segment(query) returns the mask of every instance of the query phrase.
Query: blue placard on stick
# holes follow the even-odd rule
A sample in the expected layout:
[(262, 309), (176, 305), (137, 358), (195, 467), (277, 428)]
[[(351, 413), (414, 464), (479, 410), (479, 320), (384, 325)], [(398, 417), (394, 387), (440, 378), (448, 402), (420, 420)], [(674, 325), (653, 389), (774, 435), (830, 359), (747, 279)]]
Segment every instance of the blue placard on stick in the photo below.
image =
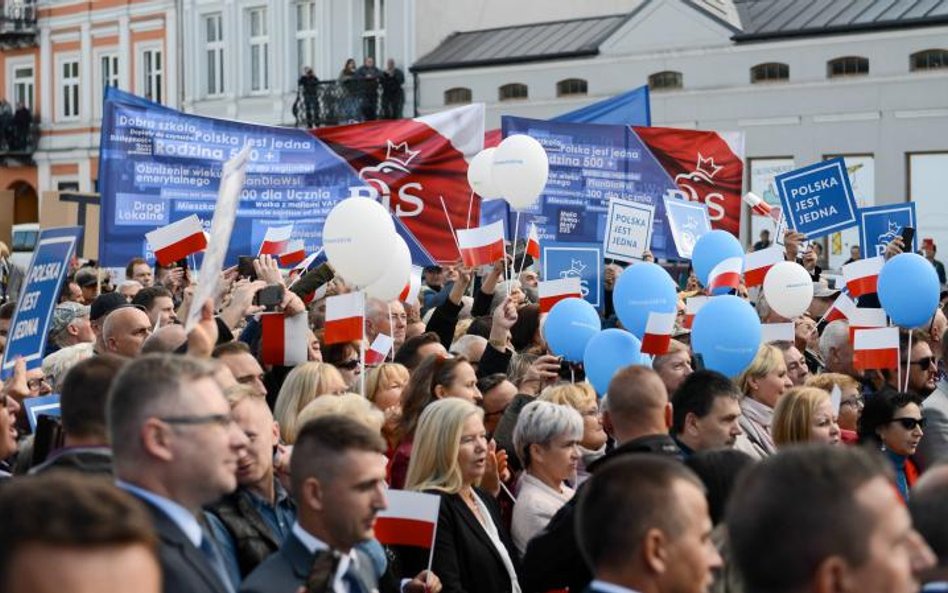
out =
[(2, 374), (4, 378), (12, 374), (13, 365), (18, 357), (23, 357), (28, 370), (41, 366), (46, 344), (49, 325), (75, 248), (82, 236), (83, 229), (79, 227), (62, 227), (41, 231), (24, 284), (20, 291), (19, 299), (10, 327), (7, 343), (3, 353)]
[(38, 416), (43, 415), (61, 417), (60, 394), (52, 394), (47, 396), (28, 398), (23, 400), (24, 409), (32, 432), (35, 433)]
[(851, 186), (844, 161), (841, 157), (828, 160), (791, 171), (777, 176), (775, 182), (784, 212), (791, 228), (806, 235), (807, 239), (815, 239), (857, 225), (858, 208)]
[[(865, 208), (859, 209), (860, 233), (860, 240), (863, 257), (872, 257), (882, 255), (888, 243), (901, 234), (903, 228), (907, 226), (917, 229), (915, 202)], [(916, 232), (913, 239), (913, 245), (905, 249), (914, 252), (918, 252), (918, 233)]]
[(602, 243), (557, 242), (543, 242), (542, 249), (543, 280), (555, 280), (576, 277), (580, 279), (583, 298), (597, 308), (602, 308), (603, 248)]
[(686, 259), (691, 259), (695, 244), (699, 238), (712, 230), (708, 209), (706, 205), (699, 202), (686, 201), (676, 198), (664, 197), (664, 203), (671, 231), (679, 257)]

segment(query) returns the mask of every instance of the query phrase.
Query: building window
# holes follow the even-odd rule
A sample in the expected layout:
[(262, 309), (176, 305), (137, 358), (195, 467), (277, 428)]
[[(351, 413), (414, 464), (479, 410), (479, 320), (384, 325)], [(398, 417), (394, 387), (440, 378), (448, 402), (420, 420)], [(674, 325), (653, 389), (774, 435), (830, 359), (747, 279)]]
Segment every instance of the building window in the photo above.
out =
[(13, 69), (13, 103), (12, 107), (15, 109), (22, 103), (32, 112), (34, 109), (34, 90), (35, 86), (34, 73), (34, 69), (31, 64), (30, 66), (18, 66)]
[(462, 87), (450, 88), (444, 92), (444, 101), (445, 105), (460, 104), (470, 103), (472, 100), (472, 93), (471, 89)]
[(158, 103), (163, 103), (163, 68), (162, 51), (158, 49), (147, 49), (142, 51), (141, 57), (142, 73), (142, 90), (145, 98)]
[(377, 67), (382, 67), (385, 56), (384, 48), (385, 34), (385, 0), (363, 0), (364, 6), (364, 16), (362, 40), (363, 44), (363, 59), (372, 57)]
[(511, 83), (499, 87), (499, 101), (526, 99), (528, 98), (528, 89), (527, 85), (519, 83)]
[(869, 61), (867, 58), (855, 56), (847, 56), (834, 59), (827, 62), (827, 78), (850, 76), (868, 75), (869, 71)]
[(60, 98), (59, 115), (62, 120), (69, 120), (78, 119), (80, 114), (80, 109), (79, 102), (80, 92), (79, 63), (78, 59), (63, 60), (60, 64)]
[(268, 55), (269, 45), (268, 38), (267, 11), (266, 6), (248, 10), (248, 21), (250, 52), (250, 92), (263, 92), (269, 89)]
[(948, 50), (944, 49), (931, 49), (914, 53), (910, 57), (910, 68), (912, 71), (923, 70), (934, 70), (948, 68)]
[(683, 80), (682, 73), (673, 71), (662, 71), (648, 76), (648, 85), (651, 90), (664, 90), (679, 89), (683, 88)]
[(118, 88), (120, 83), (119, 68), (119, 57), (117, 53), (103, 53), (97, 55), (96, 62), (97, 71), (96, 76), (98, 83), (95, 90), (96, 94), (94, 107), (94, 113), (96, 118), (100, 118), (102, 114), (102, 104), (107, 87), (113, 87)]
[(317, 38), (318, 34), (317, 23), (317, 6), (315, 0), (300, 0), (296, 6), (296, 37), (297, 59), (297, 73), (302, 74), (304, 68), (309, 67), (315, 68), (317, 60)]
[(222, 15), (218, 13), (204, 17), (206, 68), (206, 96), (221, 96), (224, 92), (224, 44), (222, 22)]
[(560, 97), (575, 95), (586, 95), (588, 87), (587, 81), (583, 79), (573, 78), (557, 81), (557, 96)]
[(760, 64), (753, 66), (750, 71), (752, 84), (767, 82), (784, 81), (789, 80), (789, 66), (784, 63), (777, 63), (773, 62)]

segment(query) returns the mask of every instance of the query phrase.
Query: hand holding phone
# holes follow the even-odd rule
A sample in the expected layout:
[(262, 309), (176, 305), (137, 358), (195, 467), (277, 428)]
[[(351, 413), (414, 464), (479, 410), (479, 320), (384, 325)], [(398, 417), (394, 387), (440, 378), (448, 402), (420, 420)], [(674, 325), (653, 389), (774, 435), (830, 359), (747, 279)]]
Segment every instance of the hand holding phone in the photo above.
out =
[(913, 252), (913, 244), (915, 233), (915, 228), (908, 226), (904, 226), (901, 231), (901, 236), (903, 247), (903, 252)]

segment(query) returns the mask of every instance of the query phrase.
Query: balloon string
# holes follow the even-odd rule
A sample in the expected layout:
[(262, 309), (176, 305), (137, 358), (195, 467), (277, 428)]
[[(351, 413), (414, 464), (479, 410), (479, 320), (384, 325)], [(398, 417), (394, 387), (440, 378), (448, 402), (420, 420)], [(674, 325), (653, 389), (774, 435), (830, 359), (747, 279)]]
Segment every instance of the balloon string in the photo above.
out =
[(392, 346), (390, 352), (392, 362), (394, 362), (395, 351), (394, 342), (394, 326), (391, 307), (390, 302), (387, 303), (388, 317), (390, 329), (389, 329), (392, 340)]
[(457, 236), (449, 215), (443, 196), (439, 196), (440, 201), (450, 230), (458, 251), (459, 258), (461, 258), (461, 250)]
[(509, 280), (511, 281), (506, 284), (507, 289), (505, 294), (509, 297), (511, 287), (510, 285), (514, 279), (513, 275), (515, 271), (515, 263), (516, 249), (519, 230), (520, 217), (520, 213), (518, 210), (516, 214), (514, 232), (512, 239), (512, 251), (513, 257), (510, 263), (510, 267)]
[(471, 191), (469, 199), (469, 205), (467, 215), (467, 228), (470, 229), (471, 227), (471, 219), (472, 211), (474, 196), (474, 191)]
[(912, 346), (913, 330), (909, 330), (907, 351), (906, 354), (906, 364), (905, 379), (904, 383), (903, 392), (907, 392), (908, 390), (909, 379), (911, 367), (911, 358)]

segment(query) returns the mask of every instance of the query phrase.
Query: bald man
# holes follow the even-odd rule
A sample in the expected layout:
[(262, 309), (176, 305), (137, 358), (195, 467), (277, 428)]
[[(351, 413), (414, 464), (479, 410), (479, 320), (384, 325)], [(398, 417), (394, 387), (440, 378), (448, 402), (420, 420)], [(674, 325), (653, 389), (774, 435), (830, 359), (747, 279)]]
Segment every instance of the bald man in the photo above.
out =
[(103, 341), (108, 352), (131, 358), (138, 356), (145, 341), (151, 334), (152, 324), (147, 314), (137, 307), (127, 306), (116, 309), (107, 315), (103, 327)]
[(187, 342), (187, 335), (182, 324), (173, 324), (160, 327), (151, 334), (149, 338), (145, 340), (141, 350), (142, 354), (157, 352), (164, 353), (170, 353), (174, 352)]

